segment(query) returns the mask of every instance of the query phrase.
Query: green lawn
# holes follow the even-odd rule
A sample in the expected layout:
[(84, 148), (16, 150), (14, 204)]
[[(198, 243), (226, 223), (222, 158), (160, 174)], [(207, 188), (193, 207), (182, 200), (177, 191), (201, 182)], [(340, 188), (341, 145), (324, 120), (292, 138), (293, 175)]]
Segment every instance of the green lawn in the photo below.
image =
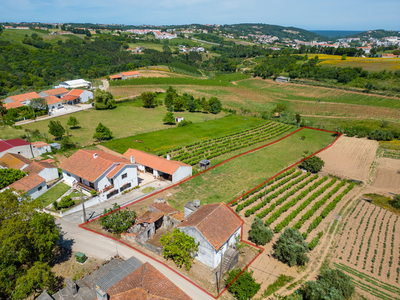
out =
[(38, 198), (42, 203), (43, 205), (43, 207), (45, 207), (52, 203), (57, 199), (60, 197), (70, 189), (70, 186), (67, 185), (62, 182), (51, 188)]
[[(140, 134), (121, 139), (115, 139), (101, 144), (120, 153), (124, 153), (128, 148), (133, 148), (149, 152), (151, 152), (177, 146), (180, 146), (202, 139), (214, 138), (239, 131), (248, 129), (265, 123), (265, 121), (261, 119), (236, 115), (231, 115), (221, 118), (207, 121), (207, 122), (196, 123), (182, 127), (174, 127), (169, 129)], [(183, 113), (175, 113), (175, 115), (181, 115), (187, 118)], [(199, 114), (209, 118), (213, 116), (208, 114), (207, 115)], [(143, 141), (142, 143), (132, 141), (134, 140)], [(189, 116), (188, 120), (193, 120)]]
[[(71, 137), (73, 142), (78, 142), (80, 146), (85, 146), (94, 142), (93, 135), (99, 122), (110, 128), (115, 139), (131, 136), (142, 133), (176, 127), (178, 125), (166, 125), (161, 121), (167, 112), (166, 107), (162, 106), (150, 109), (139, 107), (133, 102), (119, 103), (116, 108), (111, 110), (98, 110), (92, 109), (72, 114), (78, 119), (80, 128), (70, 130)], [(62, 125), (66, 126), (67, 121), (70, 115), (57, 117), (53, 119), (35, 122), (23, 126), (23, 129), (28, 128), (32, 130), (37, 129), (43, 133), (48, 132), (48, 125), (50, 120), (60, 121)], [(186, 119), (196, 123), (224, 116), (222, 112), (217, 115), (198, 113), (190, 113), (186, 111), (174, 113), (178, 116), (182, 116)]]
[[(281, 170), (302, 159), (304, 151), (315, 152), (330, 144), (335, 138), (332, 134), (324, 132), (308, 129), (303, 130), (273, 145), (267, 147), (255, 152), (237, 158), (209, 171), (186, 182), (175, 188), (175, 193), (168, 200), (170, 204), (178, 209), (183, 210), (183, 206), (189, 201), (199, 199), (203, 205), (218, 202), (223, 202), (227, 203), (245, 191), (257, 185), (276, 174)], [(305, 136), (306, 140), (300, 140), (300, 136)]]

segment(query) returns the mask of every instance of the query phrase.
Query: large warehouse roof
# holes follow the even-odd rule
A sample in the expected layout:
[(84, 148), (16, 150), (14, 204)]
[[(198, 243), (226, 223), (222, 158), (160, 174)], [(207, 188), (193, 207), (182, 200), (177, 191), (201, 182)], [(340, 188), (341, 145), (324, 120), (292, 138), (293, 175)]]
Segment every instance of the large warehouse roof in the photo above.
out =
[(91, 85), (91, 83), (85, 80), (81, 79), (77, 79), (75, 80), (65, 81), (60, 83), (59, 86), (62, 87), (71, 88), (84, 87), (90, 85)]

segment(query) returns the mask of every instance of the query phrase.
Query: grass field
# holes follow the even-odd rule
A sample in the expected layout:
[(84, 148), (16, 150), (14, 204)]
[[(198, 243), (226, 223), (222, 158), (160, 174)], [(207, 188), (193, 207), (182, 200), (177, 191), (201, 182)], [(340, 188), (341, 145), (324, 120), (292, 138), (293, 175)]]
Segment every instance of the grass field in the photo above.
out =
[[(343, 57), (336, 55), (317, 54), (320, 60), (319, 64), (325, 66), (348, 67), (361, 67), (365, 70), (370, 71), (381, 71), (385, 69), (389, 71), (393, 71), (400, 70), (400, 58), (387, 58), (349, 57), (345, 60), (340, 59)], [(311, 58), (315, 57), (317, 55), (307, 55)]]
[[(161, 121), (167, 112), (166, 107), (161, 106), (150, 109), (136, 106), (134, 102), (120, 103), (116, 108), (111, 110), (98, 110), (92, 109), (72, 114), (79, 120), (81, 128), (70, 130), (71, 137), (73, 142), (78, 142), (80, 146), (85, 146), (94, 142), (93, 136), (95, 129), (99, 122), (108, 127), (113, 133), (113, 138), (121, 138), (136, 135), (136, 134), (176, 127), (178, 125), (166, 125)], [(201, 122), (212, 119), (219, 118), (226, 115), (222, 112), (217, 115), (198, 113), (190, 113), (185, 111), (183, 112), (175, 113), (175, 115), (183, 116), (187, 120), (189, 120), (195, 123)], [(32, 130), (37, 129), (42, 133), (48, 132), (48, 125), (50, 120), (44, 120), (24, 125), (23, 129), (28, 128)], [(61, 122), (65, 126), (70, 115), (57, 117), (51, 120), (56, 120)], [(14, 134), (18, 137), (24, 132), (15, 130)]]
[[(329, 133), (309, 129), (305, 129), (275, 144), (255, 152), (237, 158), (209, 171), (186, 182), (175, 188), (175, 192), (168, 199), (169, 203), (178, 209), (183, 210), (183, 206), (189, 201), (196, 199), (200, 199), (202, 204), (231, 201), (235, 196), (239, 196), (242, 192), (251, 188), (259, 184), (290, 165), (300, 160), (305, 151), (315, 152), (331, 143), (335, 138)], [(300, 140), (300, 136), (305, 136), (306, 140)]]
[[(121, 139), (117, 139), (103, 143), (101, 144), (108, 148), (123, 154), (127, 149), (132, 148), (149, 152), (153, 152), (177, 146), (182, 146), (201, 139), (204, 140), (221, 136), (238, 131), (249, 129), (265, 123), (265, 121), (261, 119), (241, 116), (237, 115), (231, 115), (221, 118), (207, 121), (207, 122), (196, 123), (182, 127), (176, 127), (160, 131), (156, 131), (137, 135)], [(137, 142), (133, 142), (133, 140), (143, 141), (143, 143)]]
[(42, 203), (43, 205), (43, 207), (45, 207), (52, 203), (57, 199), (60, 197), (70, 189), (70, 186), (67, 185), (61, 182), (52, 188), (47, 191), (42, 195), (38, 198)]

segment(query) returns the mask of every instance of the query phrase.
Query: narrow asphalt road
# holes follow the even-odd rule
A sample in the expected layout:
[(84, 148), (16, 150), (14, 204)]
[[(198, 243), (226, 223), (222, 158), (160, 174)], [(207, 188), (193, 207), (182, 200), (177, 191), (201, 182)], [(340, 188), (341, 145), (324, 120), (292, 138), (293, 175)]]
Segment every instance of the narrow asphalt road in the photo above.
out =
[(210, 296), (168, 268), (153, 259), (146, 256), (135, 250), (113, 240), (80, 228), (77, 224), (60, 219), (56, 219), (56, 223), (60, 229), (60, 239), (59, 244), (63, 247), (84, 253), (88, 256), (101, 260), (118, 251), (123, 256), (127, 258), (134, 256), (142, 262), (149, 262), (176, 285), (194, 300), (210, 300), (215, 298)]

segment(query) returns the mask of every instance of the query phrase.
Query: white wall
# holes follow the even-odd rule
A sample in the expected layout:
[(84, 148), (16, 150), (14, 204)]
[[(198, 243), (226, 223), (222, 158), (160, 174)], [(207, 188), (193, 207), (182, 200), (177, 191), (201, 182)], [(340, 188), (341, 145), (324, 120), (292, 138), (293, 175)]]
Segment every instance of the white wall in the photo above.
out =
[(62, 100), (59, 100), (61, 101), (53, 104), (48, 105), (49, 111), (58, 109), (62, 107)]
[(87, 102), (91, 99), (93, 99), (93, 93), (89, 91), (85, 90), (80, 96), (80, 102), (85, 103), (83, 102)]
[(33, 198), (34, 199), (38, 198), (40, 196), (47, 191), (47, 187), (46, 182), (44, 182), (42, 183), (36, 187), (27, 192), (27, 194)]
[[(32, 158), (32, 155), (31, 150), (29, 145), (26, 145), (22, 146), (18, 146), (7, 150), (0, 153), (0, 157), (1, 157), (6, 153), (20, 154), (21, 155), (27, 158)], [(32, 150), (35, 157), (40, 156), (40, 154), (38, 150), (32, 146)]]
[(46, 182), (49, 181), (54, 180), (58, 178), (58, 172), (57, 168), (46, 168), (37, 174), (46, 180)]
[(51, 152), (51, 146), (49, 145), (50, 146), (34, 147), (34, 149), (36, 149), (39, 153), (41, 155), (47, 152)]
[(172, 183), (175, 183), (187, 177), (193, 176), (192, 175), (192, 167), (190, 166), (180, 166), (175, 172), (172, 176)]

